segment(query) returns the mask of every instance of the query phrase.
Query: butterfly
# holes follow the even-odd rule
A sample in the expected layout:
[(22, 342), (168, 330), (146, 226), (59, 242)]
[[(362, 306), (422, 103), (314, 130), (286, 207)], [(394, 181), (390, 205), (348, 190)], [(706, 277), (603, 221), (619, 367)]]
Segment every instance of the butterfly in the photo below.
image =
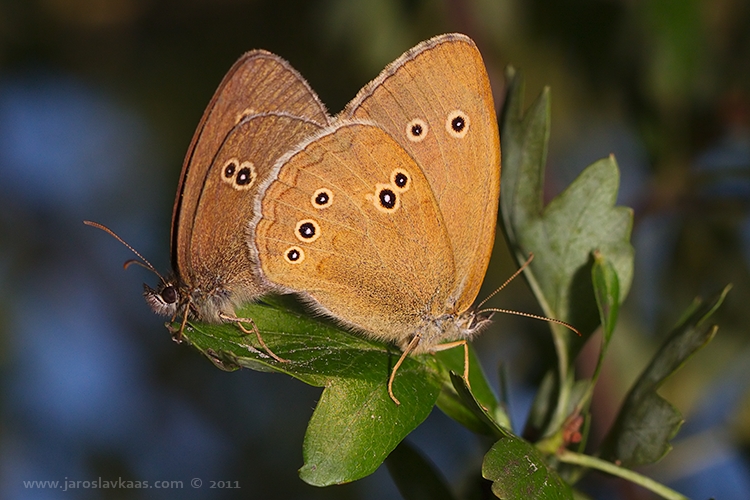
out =
[(254, 198), (278, 158), (300, 141), (328, 126), (332, 119), (318, 97), (299, 73), (280, 57), (262, 50), (255, 50), (247, 53), (236, 62), (223, 79), (206, 109), (195, 133), (185, 158), (174, 204), (171, 234), (172, 273), (164, 279), (148, 261), (110, 230), (96, 223), (85, 222), (107, 231), (131, 249), (142, 261), (133, 261), (155, 272), (162, 282), (154, 289), (144, 284), (144, 298), (155, 313), (171, 317), (172, 323), (181, 315), (181, 326), (172, 333), (179, 342), (189, 319), (215, 323), (235, 322), (245, 331), (242, 322), (251, 322), (262, 346), (275, 360), (284, 361), (268, 349), (251, 318), (236, 318), (235, 307), (257, 299), (270, 289), (259, 279), (246, 244), (247, 221), (253, 216)]
[(488, 76), (481, 56), (473, 40), (462, 34), (444, 34), (417, 45), (385, 68), (377, 78), (364, 87), (329, 126), (308, 137), (281, 157), (259, 187), (247, 237), (251, 258), (268, 288), (281, 292), (295, 292), (314, 309), (367, 336), (397, 344), (404, 353), (392, 371), (388, 386), (390, 396), (398, 402), (391, 388), (396, 371), (407, 354), (433, 351), (464, 343), (487, 326), (490, 317), (471, 308), (486, 273), (494, 241), (500, 186), (500, 148), (497, 120)]

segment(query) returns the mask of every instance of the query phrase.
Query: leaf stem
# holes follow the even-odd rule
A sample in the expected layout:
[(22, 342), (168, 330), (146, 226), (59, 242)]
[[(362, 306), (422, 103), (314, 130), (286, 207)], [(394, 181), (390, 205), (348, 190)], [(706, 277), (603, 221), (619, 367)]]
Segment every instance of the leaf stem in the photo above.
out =
[(554, 415), (547, 428), (548, 430), (552, 429), (556, 431), (559, 429), (566, 417), (566, 411), (570, 395), (570, 387), (568, 378), (569, 362), (567, 347), (562, 335), (555, 331), (555, 328), (561, 328), (557, 325), (550, 325), (553, 331), (552, 335), (558, 359), (558, 397)]
[(578, 465), (598, 470), (622, 478), (639, 485), (659, 495), (663, 498), (670, 500), (689, 500), (687, 497), (668, 487), (634, 471), (618, 466), (613, 463), (593, 456), (576, 453), (568, 450), (562, 450), (557, 453), (557, 458), (562, 462)]

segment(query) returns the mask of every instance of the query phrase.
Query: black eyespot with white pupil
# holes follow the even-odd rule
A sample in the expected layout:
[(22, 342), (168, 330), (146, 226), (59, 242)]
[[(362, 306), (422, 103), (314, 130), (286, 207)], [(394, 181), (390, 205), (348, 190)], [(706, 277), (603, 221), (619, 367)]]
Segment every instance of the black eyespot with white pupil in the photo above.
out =
[(300, 259), (301, 255), (299, 250), (295, 248), (289, 249), (286, 255), (288, 260), (292, 262), (296, 262)]
[(314, 225), (310, 222), (306, 222), (301, 224), (298, 230), (299, 233), (302, 238), (309, 239), (315, 237), (316, 229)]
[(315, 199), (315, 203), (320, 206), (324, 206), (328, 204), (330, 197), (327, 192), (321, 192), (316, 195)]
[(423, 119), (419, 118), (414, 118), (406, 124), (405, 132), (408, 140), (415, 143), (418, 143), (424, 140), (428, 133), (429, 129), (428, 125)]
[(319, 188), (313, 192), (310, 199), (312, 207), (316, 209), (321, 210), (325, 209), (331, 206), (333, 202), (334, 196), (333, 192), (327, 188), (323, 187)]
[(246, 185), (252, 182), (253, 180), (251, 169), (247, 167), (242, 167), (237, 173), (236, 181), (237, 185), (242, 186)]
[(222, 166), (220, 178), (233, 189), (238, 190), (247, 190), (252, 188), (255, 183), (257, 175), (252, 161), (241, 161), (235, 157), (227, 160)]
[(287, 248), (283, 255), (285, 261), (290, 264), (298, 264), (302, 263), (305, 259), (305, 254), (301, 247), (296, 246), (292, 246)]
[(390, 186), (398, 193), (404, 193), (410, 189), (411, 181), (411, 175), (406, 169), (400, 168), (395, 168), (391, 173), (389, 177), (390, 181)]
[(297, 222), (294, 231), (296, 238), (300, 241), (307, 243), (311, 243), (317, 240), (322, 234), (319, 224), (313, 219), (304, 219)]
[(464, 117), (459, 115), (459, 116), (454, 117), (451, 121), (451, 126), (453, 130), (457, 133), (461, 133), (466, 125)]
[(408, 181), (408, 177), (402, 172), (398, 172), (394, 177), (394, 183), (397, 187), (402, 188), (403, 188), (407, 185)]
[(468, 133), (470, 126), (470, 117), (464, 112), (458, 109), (449, 113), (446, 119), (445, 127), (449, 135), (457, 139), (463, 139)]
[(391, 189), (385, 188), (380, 191), (378, 195), (379, 200), (382, 207), (386, 209), (392, 209), (396, 204), (397, 197), (395, 193)]

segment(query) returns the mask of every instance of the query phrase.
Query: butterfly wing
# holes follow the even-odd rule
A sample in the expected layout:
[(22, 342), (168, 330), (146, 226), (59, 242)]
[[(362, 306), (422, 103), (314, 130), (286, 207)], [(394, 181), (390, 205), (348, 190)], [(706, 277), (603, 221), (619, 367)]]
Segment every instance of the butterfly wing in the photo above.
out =
[(199, 200), (193, 219), (194, 238), (190, 242), (189, 255), (192, 287), (203, 294), (204, 300), (196, 305), (205, 319), (216, 319), (216, 314), (227, 306), (226, 298), (233, 304), (240, 304), (254, 299), (264, 291), (250, 258), (246, 241), (247, 225), (254, 214), (253, 200), (258, 191), (260, 181), (266, 177), (275, 163), (293, 145), (321, 129), (316, 122), (283, 113), (265, 113), (244, 118), (225, 138), (204, 178), (194, 180), (200, 185)]
[(448, 293), (453, 289), (454, 270), (450, 245), (441, 214), (426, 178), (409, 154), (380, 128), (362, 123), (340, 123), (303, 143), (280, 160), (268, 180), (264, 193), (256, 202), (256, 217), (249, 227), (255, 227), (254, 240), (261, 271), (270, 282), (289, 290), (301, 292), (322, 311), (385, 340), (405, 342), (425, 316), (433, 317), (444, 310)]
[(500, 184), (500, 150), (498, 128), (489, 81), (480, 53), (471, 39), (461, 34), (449, 34), (436, 37), (415, 47), (385, 68), (379, 76), (363, 88), (339, 116), (341, 120), (357, 119), (370, 120), (388, 132), (418, 163), (428, 180), (444, 218), (453, 251), (457, 276), (453, 295), (457, 312), (465, 311), (476, 298), (488, 265), (494, 240)]
[[(215, 169), (223, 167), (224, 158), (234, 156), (253, 159), (256, 172), (256, 185), (267, 175), (268, 169), (280, 155), (300, 141), (309, 133), (325, 126), (330, 119), (323, 105), (304, 79), (286, 61), (266, 51), (257, 50), (248, 53), (238, 60), (223, 79), (207, 108), (195, 133), (184, 162), (173, 211), (172, 230), (172, 267), (191, 288), (198, 287), (197, 279), (216, 259), (216, 250), (209, 244), (215, 228), (220, 227), (222, 232), (222, 244), (228, 244), (226, 252), (235, 252), (244, 236), (244, 227), (252, 212), (252, 200), (256, 189), (233, 190), (227, 183), (214, 183), (208, 187), (205, 182), (212, 182)], [(258, 123), (242, 124), (248, 116), (274, 112), (299, 117), (297, 125), (289, 129), (277, 128), (269, 122), (263, 125), (273, 130), (265, 135), (257, 132)], [(229, 270), (225, 265), (210, 269), (216, 274), (227, 277)], [(243, 260), (246, 252), (234, 254), (237, 259)], [(216, 158), (220, 147), (224, 149), (222, 159)], [(225, 217), (226, 221), (217, 227), (217, 220)], [(230, 196), (231, 202), (222, 200), (224, 195)], [(260, 161), (262, 155), (270, 155)]]

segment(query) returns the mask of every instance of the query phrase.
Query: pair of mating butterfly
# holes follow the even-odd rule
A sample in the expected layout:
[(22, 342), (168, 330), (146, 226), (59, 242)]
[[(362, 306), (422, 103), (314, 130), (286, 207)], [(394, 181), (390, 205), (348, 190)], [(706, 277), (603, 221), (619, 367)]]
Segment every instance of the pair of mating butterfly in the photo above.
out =
[[(337, 117), (331, 117), (305, 80), (285, 61), (267, 51), (250, 51), (230, 69), (204, 113), (185, 159), (173, 213), (172, 258), (174, 274), (155, 290), (146, 286), (145, 297), (155, 312), (183, 319), (178, 338), (190, 317), (211, 322), (252, 320), (236, 317), (235, 308), (268, 292), (297, 293), (315, 309), (371, 337), (397, 344), (404, 353), (389, 377), (388, 387), (391, 398), (394, 374), (408, 352), (428, 352), (464, 343), (488, 323), (488, 316), (471, 309), (486, 272), (494, 240), (500, 185), (500, 148), (497, 121), (488, 77), (480, 54), (472, 40), (461, 34), (447, 34), (428, 40), (406, 52), (359, 92)], [(281, 362), (264, 344), (257, 328), (252, 325), (265, 351)]]

